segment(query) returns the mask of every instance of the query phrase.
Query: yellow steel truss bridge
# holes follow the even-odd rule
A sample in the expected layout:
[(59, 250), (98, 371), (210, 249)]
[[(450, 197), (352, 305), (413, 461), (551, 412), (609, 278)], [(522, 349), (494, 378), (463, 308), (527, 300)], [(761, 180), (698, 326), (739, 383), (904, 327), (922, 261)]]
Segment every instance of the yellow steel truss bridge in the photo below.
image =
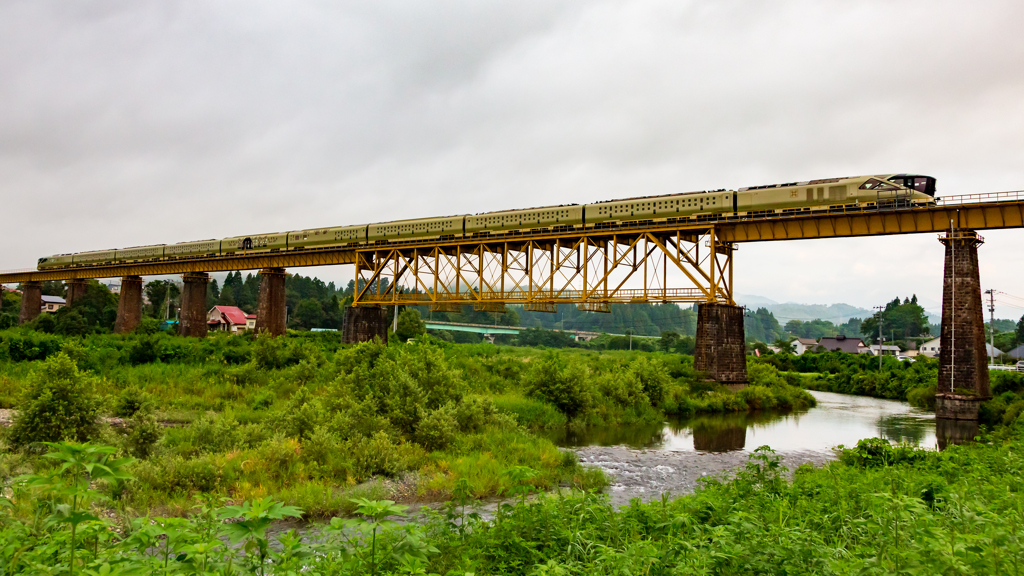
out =
[[(49, 270), (25, 270), (0, 273), (0, 283), (154, 275), (347, 264), (355, 264), (357, 283), (354, 305), (427, 305), (436, 310), (453, 310), (468, 304), (478, 309), (500, 311), (512, 303), (534, 310), (553, 311), (557, 304), (575, 304), (584, 310), (607, 311), (612, 302), (713, 302), (733, 304), (733, 254), (739, 243), (764, 241), (941, 232), (953, 229), (977, 230), (1024, 227), (1024, 191), (940, 197), (934, 205), (886, 209), (839, 206), (738, 216), (716, 215), (703, 219), (627, 222), (622, 224), (562, 230), (526, 231), (444, 239), (414, 240), (281, 252), (206, 257)], [(673, 278), (685, 277), (687, 286), (670, 287), (670, 272)]]

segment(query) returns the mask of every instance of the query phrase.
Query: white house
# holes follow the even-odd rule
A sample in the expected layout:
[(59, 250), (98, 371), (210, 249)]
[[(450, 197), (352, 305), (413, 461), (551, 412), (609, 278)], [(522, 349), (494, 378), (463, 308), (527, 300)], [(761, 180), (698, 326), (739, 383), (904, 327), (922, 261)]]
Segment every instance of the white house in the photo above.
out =
[(877, 356), (881, 353), (882, 355), (897, 356), (901, 354), (901, 350), (898, 346), (886, 345), (878, 346), (880, 345), (870, 345), (869, 348), (871, 354)]
[(922, 344), (919, 348), (919, 354), (924, 356), (933, 358), (938, 356), (940, 349), (940, 338), (935, 338)]
[(792, 342), (793, 350), (794, 354), (799, 355), (809, 350), (813, 350), (818, 346), (818, 342), (814, 339), (810, 338), (798, 338)]
[(63, 297), (44, 295), (41, 298), (41, 311), (50, 313), (55, 312), (66, 306), (66, 301)]
[[(920, 354), (929, 357), (938, 357), (940, 350), (940, 338), (935, 338), (922, 344), (920, 348)], [(1003, 354), (1003, 352), (993, 347), (990, 343), (986, 343), (986, 352), (989, 357), (997, 357)]]

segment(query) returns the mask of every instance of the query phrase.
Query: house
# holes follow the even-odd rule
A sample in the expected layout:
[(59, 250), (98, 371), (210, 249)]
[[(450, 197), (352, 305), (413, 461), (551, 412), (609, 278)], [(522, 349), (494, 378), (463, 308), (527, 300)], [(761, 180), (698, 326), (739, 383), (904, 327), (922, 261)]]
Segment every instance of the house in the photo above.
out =
[(877, 356), (880, 354), (890, 356), (900, 356), (902, 351), (898, 346), (886, 345), (871, 345), (868, 347), (871, 354)]
[[(920, 348), (920, 353), (921, 355), (933, 358), (938, 356), (940, 352), (940, 338), (935, 338), (922, 344)], [(1003, 352), (995, 348), (990, 344), (986, 342), (986, 352), (989, 357), (997, 357), (1003, 354)]]
[(813, 351), (818, 347), (818, 343), (815, 339), (807, 338), (797, 338), (792, 344), (794, 354), (799, 355), (809, 350)]
[(208, 312), (208, 326), (210, 330), (219, 331), (224, 331), (232, 333), (240, 333), (244, 332), (250, 328), (250, 320), (254, 329), (256, 315), (248, 315), (238, 307), (232, 306), (215, 306)]
[(818, 341), (818, 345), (828, 351), (836, 351), (854, 354), (869, 352), (868, 348), (860, 338), (853, 338), (843, 335), (839, 335), (834, 337), (823, 337)]
[(52, 313), (57, 311), (66, 306), (66, 299), (56, 296), (43, 295), (41, 298), (42, 302), (41, 307), (42, 312)]
[(940, 338), (935, 338), (922, 344), (919, 349), (920, 351), (920, 355), (933, 358), (939, 356), (940, 346)]
[(1020, 360), (1024, 359), (1024, 344), (1023, 344), (1011, 350), (1007, 353), (1010, 357), (1015, 359)]

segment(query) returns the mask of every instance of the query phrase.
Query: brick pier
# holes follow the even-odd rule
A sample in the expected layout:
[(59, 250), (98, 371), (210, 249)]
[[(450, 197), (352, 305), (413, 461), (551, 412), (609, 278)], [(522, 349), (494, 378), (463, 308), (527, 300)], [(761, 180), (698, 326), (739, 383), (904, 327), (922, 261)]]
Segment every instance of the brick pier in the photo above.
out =
[(707, 373), (710, 378), (735, 390), (745, 387), (747, 382), (743, 312), (742, 307), (716, 303), (698, 304), (696, 344), (694, 366), (696, 370)]
[(114, 329), (115, 333), (124, 334), (134, 331), (141, 322), (142, 314), (142, 304), (143, 284), (141, 276), (127, 276), (122, 278), (116, 319)]
[(283, 268), (267, 268), (260, 271), (261, 278), (255, 330), (256, 334), (269, 334), (273, 336), (280, 336), (286, 333), (287, 312), (286, 305), (286, 292), (285, 287), (286, 273)]
[(388, 337), (388, 324), (386, 311), (381, 307), (354, 307), (350, 306), (345, 308), (342, 340), (344, 344), (348, 344), (371, 341), (376, 337), (380, 338), (382, 342), (387, 343)]
[(74, 302), (85, 295), (88, 281), (83, 279), (77, 279), (66, 282), (66, 294), (65, 299), (67, 307), (73, 306)]
[(29, 281), (21, 284), (20, 288), (22, 292), (21, 308), (19, 315), (19, 324), (24, 324), (32, 321), (41, 314), (42, 300), (42, 282)]
[(959, 229), (950, 231), (939, 239), (945, 246), (945, 256), (940, 348), (940, 362), (936, 398), (936, 417), (942, 419), (977, 420), (979, 404), (990, 397), (988, 366), (978, 262), (978, 248), (984, 240), (972, 230)]
[(206, 337), (208, 328), (206, 298), (209, 277), (207, 273), (189, 272), (182, 275), (183, 285), (181, 300), (181, 307), (179, 319), (179, 332), (182, 336), (195, 337)]

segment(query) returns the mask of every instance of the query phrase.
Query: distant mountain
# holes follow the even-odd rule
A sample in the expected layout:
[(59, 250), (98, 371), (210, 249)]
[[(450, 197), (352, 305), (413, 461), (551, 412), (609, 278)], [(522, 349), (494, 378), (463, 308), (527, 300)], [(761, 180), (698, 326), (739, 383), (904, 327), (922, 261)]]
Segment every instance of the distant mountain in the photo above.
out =
[[(779, 303), (768, 298), (754, 295), (740, 295), (735, 298), (738, 304), (752, 308), (765, 308), (774, 315), (781, 325), (793, 319), (804, 321), (819, 319), (830, 321), (834, 324), (842, 324), (853, 318), (867, 319), (874, 314), (873, 310), (842, 303), (826, 305), (819, 304)], [(927, 314), (928, 321), (933, 324), (938, 324), (940, 319), (937, 315)]]
[(738, 304), (749, 308), (764, 307), (772, 305), (778, 305), (778, 302), (765, 297), (754, 295), (736, 295), (735, 299)]
[(853, 318), (865, 319), (871, 317), (874, 311), (842, 303), (829, 305), (813, 304), (784, 303), (765, 306), (776, 318), (782, 324), (794, 319), (804, 321), (818, 319), (830, 321), (836, 324), (842, 324)]

